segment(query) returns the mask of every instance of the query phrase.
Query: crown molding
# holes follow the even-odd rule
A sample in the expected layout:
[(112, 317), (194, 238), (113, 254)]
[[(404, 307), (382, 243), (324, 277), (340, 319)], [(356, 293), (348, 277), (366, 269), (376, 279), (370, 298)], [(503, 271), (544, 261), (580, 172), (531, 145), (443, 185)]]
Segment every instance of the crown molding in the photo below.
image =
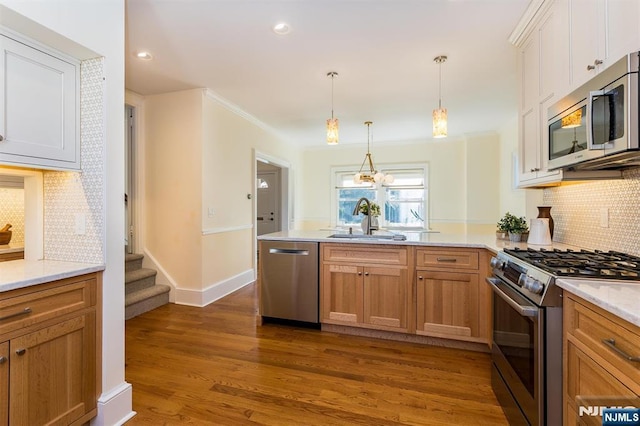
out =
[(550, 9), (554, 1), (555, 0), (532, 0), (514, 29), (507, 40), (516, 47), (520, 47), (524, 42), (532, 31), (535, 26), (542, 16), (545, 13)]
[(251, 114), (243, 110), (242, 108), (226, 99), (210, 89), (204, 89), (204, 95), (225, 108), (231, 112), (264, 130), (286, 141), (289, 141), (287, 139), (272, 127), (268, 125)]

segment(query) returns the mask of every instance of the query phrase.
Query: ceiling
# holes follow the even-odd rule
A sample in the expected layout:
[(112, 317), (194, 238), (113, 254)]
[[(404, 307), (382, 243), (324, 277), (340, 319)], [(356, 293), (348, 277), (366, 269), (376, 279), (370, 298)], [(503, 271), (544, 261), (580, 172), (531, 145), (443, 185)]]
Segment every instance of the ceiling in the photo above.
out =
[[(515, 49), (507, 40), (527, 6), (529, 0), (127, 0), (126, 47), (126, 88), (142, 95), (148, 95), (199, 87), (210, 89), (219, 97), (260, 121), (283, 137), (302, 147), (325, 146), (325, 120), (331, 116), (332, 81), (326, 74), (331, 71), (339, 73), (334, 82), (334, 114), (340, 121), (340, 145), (366, 143), (367, 131), (363, 121), (373, 120), (371, 131), (375, 142), (432, 140), (432, 110), (438, 106), (440, 70), (442, 106), (448, 109), (450, 138), (499, 129), (506, 120), (515, 119), (517, 108)], [(288, 35), (278, 35), (271, 30), (277, 22), (285, 22), (291, 27)], [(145, 49), (153, 55), (153, 60), (138, 60), (135, 54)], [(433, 59), (438, 55), (449, 56), (440, 69)]]

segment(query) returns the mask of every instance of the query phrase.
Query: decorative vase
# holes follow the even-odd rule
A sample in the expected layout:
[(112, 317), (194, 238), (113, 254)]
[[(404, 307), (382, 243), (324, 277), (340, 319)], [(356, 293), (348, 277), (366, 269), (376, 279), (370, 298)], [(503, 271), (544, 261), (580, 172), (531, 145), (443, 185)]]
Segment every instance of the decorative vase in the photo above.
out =
[[(377, 230), (378, 228), (378, 219), (376, 216), (372, 216), (371, 219), (370, 226), (370, 230)], [(367, 226), (367, 220), (368, 216), (364, 215), (362, 219), (361, 224), (362, 231), (366, 234)]]
[(550, 213), (550, 211), (552, 207), (550, 206), (538, 206), (538, 214), (537, 218), (548, 218), (549, 220), (549, 227), (551, 239), (553, 239), (554, 231), (554, 222), (552, 217)]

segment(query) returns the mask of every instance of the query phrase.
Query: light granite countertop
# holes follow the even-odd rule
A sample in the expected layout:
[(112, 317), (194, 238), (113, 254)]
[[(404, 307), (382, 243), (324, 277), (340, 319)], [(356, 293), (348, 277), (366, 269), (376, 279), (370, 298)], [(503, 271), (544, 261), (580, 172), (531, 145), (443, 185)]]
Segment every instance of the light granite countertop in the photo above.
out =
[[(546, 246), (534, 245), (529, 245), (525, 242), (514, 243), (508, 240), (497, 239), (495, 233), (488, 234), (472, 233), (448, 233), (411, 231), (399, 232), (407, 237), (406, 241), (330, 238), (330, 235), (338, 233), (346, 233), (346, 231), (324, 230), (313, 231), (303, 230), (293, 230), (267, 234), (259, 236), (258, 240), (285, 241), (305, 241), (342, 243), (353, 244), (377, 244), (400, 245), (452, 247), (485, 248), (497, 253), (505, 248), (520, 248), (525, 249), (529, 247), (538, 249), (542, 248), (549, 249), (555, 248), (562, 249), (580, 249), (576, 247), (558, 243)], [(390, 234), (389, 232), (381, 231), (380, 235)]]
[(14, 261), (0, 262), (0, 292), (12, 290), (57, 280), (81, 275), (104, 270), (105, 266), (101, 264), (56, 261), (50, 260), (29, 261), (25, 260), (12, 260)]
[(9, 253), (19, 252), (24, 250), (24, 248), (23, 244), (17, 244), (13, 243), (15, 244), (0, 245), (0, 254)]
[(621, 281), (613, 280), (565, 279), (556, 279), (556, 284), (560, 287), (609, 312), (635, 325), (640, 327), (640, 282)]

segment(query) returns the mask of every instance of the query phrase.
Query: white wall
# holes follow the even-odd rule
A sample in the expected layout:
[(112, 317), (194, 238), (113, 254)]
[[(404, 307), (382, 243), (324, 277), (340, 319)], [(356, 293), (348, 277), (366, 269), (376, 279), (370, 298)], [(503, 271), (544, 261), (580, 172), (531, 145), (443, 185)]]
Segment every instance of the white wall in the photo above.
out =
[[(124, 124), (123, 117), (124, 95), (124, 0), (94, 0), (90, 1), (72, 0), (30, 0), (0, 0), (1, 4), (93, 51), (104, 57), (105, 97), (105, 132), (104, 161), (106, 181), (104, 206), (105, 234), (103, 238), (106, 268), (104, 272), (102, 332), (103, 342), (102, 367), (102, 394), (99, 400), (99, 412), (95, 424), (111, 425), (124, 421), (131, 413), (131, 389), (124, 380), (124, 219), (122, 201), (124, 190)], [(49, 40), (39, 40), (47, 45)]]
[[(408, 143), (400, 141), (396, 143), (373, 144), (371, 148), (376, 168), (403, 163), (427, 163), (429, 170), (429, 211), (431, 228), (445, 232), (462, 232), (494, 224), (497, 220), (499, 197), (499, 140), (497, 134), (490, 133), (459, 139), (448, 138), (443, 140)], [(300, 229), (316, 229), (331, 226), (331, 197), (335, 196), (330, 184), (330, 169), (335, 166), (356, 165), (358, 169), (366, 152), (366, 145), (340, 145), (306, 150), (303, 155), (302, 182), (305, 196), (302, 212), (295, 226)], [(469, 228), (469, 224), (476, 225), (473, 229)]]
[[(144, 250), (152, 255), (158, 268), (162, 269), (175, 288), (173, 299), (176, 303), (203, 306), (254, 280), (256, 247), (255, 230), (256, 152), (262, 153), (290, 165), (293, 171), (300, 164), (299, 150), (286, 142), (261, 123), (204, 89), (194, 89), (144, 97), (144, 125), (145, 129), (144, 154), (144, 216), (142, 220), (145, 230)], [(209, 208), (215, 213), (209, 215)]]

